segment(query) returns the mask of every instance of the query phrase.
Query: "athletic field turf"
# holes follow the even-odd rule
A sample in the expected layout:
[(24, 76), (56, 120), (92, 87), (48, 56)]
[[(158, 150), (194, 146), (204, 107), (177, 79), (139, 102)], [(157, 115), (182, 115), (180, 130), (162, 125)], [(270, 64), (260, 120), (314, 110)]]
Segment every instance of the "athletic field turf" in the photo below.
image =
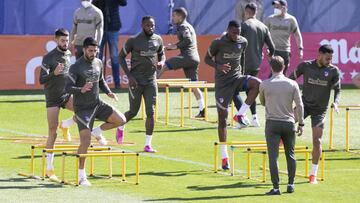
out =
[[(82, 187), (77, 188), (73, 186), (26, 178), (17, 175), (18, 172), (30, 172), (30, 144), (18, 143), (7, 140), (0, 140), (0, 202), (131, 202), (144, 201), (177, 202), (211, 201), (217, 202), (356, 202), (360, 197), (359, 191), (360, 185), (360, 154), (339, 151), (326, 153), (325, 170), (325, 181), (321, 181), (318, 185), (310, 185), (305, 178), (296, 177), (295, 194), (285, 194), (287, 179), (285, 175), (280, 175), (282, 196), (268, 197), (263, 194), (272, 188), (268, 171), (267, 180), (264, 184), (254, 178), (261, 178), (261, 155), (253, 154), (252, 167), (252, 175), (254, 179), (246, 179), (246, 154), (238, 152), (236, 156), (236, 176), (230, 176), (228, 172), (219, 171), (216, 175), (213, 171), (213, 144), (217, 139), (217, 127), (215, 123), (201, 121), (185, 118), (185, 128), (178, 127), (180, 111), (179, 92), (171, 93), (170, 100), (170, 125), (164, 126), (165, 97), (163, 92), (159, 92), (159, 121), (155, 126), (153, 145), (159, 152), (155, 154), (141, 154), (140, 175), (140, 185), (134, 185), (135, 177), (134, 162), (132, 158), (127, 159), (127, 182), (120, 182), (121, 163), (120, 158), (113, 158), (114, 179), (106, 179), (97, 177), (89, 179), (93, 186), (88, 188)], [(1, 92), (0, 97), (0, 137), (32, 137), (47, 136), (47, 124), (44, 97), (41, 92)], [(115, 146), (115, 148), (138, 152), (142, 151), (144, 140), (144, 121), (140, 119), (141, 112), (137, 118), (126, 125), (125, 141), (134, 142), (132, 146)], [(234, 141), (257, 140), (264, 140), (264, 108), (258, 105), (258, 114), (261, 124), (261, 128), (248, 128), (240, 130), (228, 128), (228, 139)], [(341, 109), (340, 114), (334, 116), (334, 148), (343, 149), (345, 145), (345, 110)], [(360, 111), (350, 111), (350, 148), (360, 149)], [(359, 104), (360, 90), (343, 90), (341, 104)], [(118, 94), (120, 102), (111, 101), (103, 94), (103, 99), (124, 113), (128, 108), (128, 96), (126, 92)], [(311, 137), (310, 118), (306, 120), (305, 134), (297, 139), (297, 145), (307, 145), (311, 147)], [(95, 175), (106, 175), (108, 171), (107, 158), (95, 158)], [(214, 92), (209, 92), (209, 115), (211, 120), (215, 120), (217, 116), (214, 101)], [(74, 175), (74, 159), (67, 158), (66, 178), (73, 179)], [(323, 142), (324, 150), (329, 148), (329, 119), (327, 119)], [(304, 159), (302, 154), (298, 154), (298, 173), (304, 173)], [(106, 139), (114, 141), (115, 130), (105, 132)], [(35, 173), (40, 176), (40, 156), (37, 155)], [(61, 159), (58, 155), (55, 159), (55, 170), (60, 171)], [(75, 141), (78, 137), (77, 128), (75, 124), (70, 130)], [(280, 154), (280, 169), (286, 170), (284, 156)], [(72, 113), (62, 110), (61, 119), (69, 118)], [(197, 108), (193, 107), (193, 115), (198, 112)], [(58, 137), (62, 139), (62, 134), (58, 130)], [(197, 106), (193, 96), (193, 106)], [(187, 94), (184, 103), (187, 107)], [(187, 108), (185, 108), (185, 117), (187, 114)]]

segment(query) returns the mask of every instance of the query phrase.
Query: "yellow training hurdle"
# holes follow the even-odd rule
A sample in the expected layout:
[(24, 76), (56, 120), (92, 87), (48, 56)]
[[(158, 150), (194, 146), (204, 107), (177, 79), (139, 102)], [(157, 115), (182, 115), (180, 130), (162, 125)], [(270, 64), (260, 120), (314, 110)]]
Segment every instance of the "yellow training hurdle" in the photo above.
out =
[[(45, 150), (46, 145), (40, 144), (38, 145), (32, 145), (31, 147), (30, 160), (30, 174), (19, 172), (18, 175), (26, 177), (39, 179), (41, 178), (43, 179), (45, 175), (45, 156), (45, 152), (50, 152), (51, 151), (56, 152), (73, 151), (77, 151), (79, 145), (54, 145), (54, 149), (47, 149)], [(42, 158), (41, 177), (35, 176), (35, 150), (37, 149), (43, 149)], [(96, 147), (93, 145), (92, 144), (89, 148), (90, 151), (97, 150), (97, 151), (104, 150), (108, 150), (112, 148), (108, 147)]]
[[(360, 105), (339, 105), (338, 108), (345, 108), (346, 110), (346, 123), (345, 142), (345, 151), (350, 152), (349, 137), (349, 111), (352, 110), (360, 110)], [(334, 127), (333, 123), (334, 117), (334, 109), (335, 108), (331, 107), (330, 114), (330, 121), (329, 140), (329, 149), (332, 150), (333, 150), (333, 137)]]
[[(74, 185), (78, 186), (79, 180), (79, 175), (78, 171), (79, 165), (79, 159), (82, 158), (86, 158), (84, 157), (90, 158), (90, 176), (94, 176), (94, 162), (93, 158), (98, 157), (108, 157), (108, 161), (109, 173), (108, 178), (112, 178), (112, 173), (113, 175), (112, 168), (112, 157), (122, 157), (122, 181), (126, 181), (126, 160), (125, 158), (129, 156), (134, 156), (136, 157), (135, 174), (136, 177), (135, 184), (139, 184), (139, 176), (140, 164), (139, 153), (135, 153), (120, 151), (105, 151), (97, 152), (93, 151), (86, 154), (75, 154), (64, 152), (63, 152), (61, 180), (62, 183)], [(75, 164), (75, 183), (70, 182), (65, 180), (65, 157), (71, 155), (69, 156), (74, 156), (76, 157)]]

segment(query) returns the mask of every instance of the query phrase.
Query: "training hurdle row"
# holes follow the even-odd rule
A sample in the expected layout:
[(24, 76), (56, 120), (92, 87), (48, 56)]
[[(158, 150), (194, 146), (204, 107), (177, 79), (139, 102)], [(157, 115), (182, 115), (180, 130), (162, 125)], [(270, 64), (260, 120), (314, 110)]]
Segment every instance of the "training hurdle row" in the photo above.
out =
[[(88, 154), (78, 154), (76, 153), (78, 149), (79, 145), (55, 145), (53, 149), (46, 149), (44, 145), (32, 145), (31, 148), (31, 153), (30, 174), (22, 173), (18, 173), (18, 175), (27, 177), (32, 178), (45, 180), (46, 153), (62, 153), (61, 179), (61, 181), (51, 180), (61, 183), (74, 185), (78, 186), (78, 174), (79, 158), (86, 157), (90, 157), (90, 176), (94, 176), (94, 157), (108, 157), (109, 163), (109, 178), (113, 177), (112, 176), (112, 157), (122, 157), (122, 181), (126, 181), (126, 156), (136, 156), (136, 184), (139, 184), (139, 166), (140, 162), (138, 153), (133, 153), (122, 151), (110, 151), (112, 147), (98, 147), (91, 145), (88, 149)], [(74, 156), (77, 158), (75, 163), (76, 169), (76, 178), (75, 183), (70, 182), (65, 180), (65, 156)], [(42, 165), (41, 168), (41, 176), (35, 176), (35, 149), (42, 149), (42, 157), (41, 161)]]
[[(234, 141), (232, 142), (214, 142), (214, 172), (217, 173), (218, 171), (218, 146), (223, 144), (231, 147), (232, 155), (231, 153), (230, 169), (231, 175), (234, 176), (235, 174), (235, 149), (239, 148), (246, 149), (247, 157), (247, 178), (251, 180), (251, 153), (261, 153), (263, 156), (262, 164), (261, 168), (262, 172), (262, 177), (261, 181), (264, 182), (266, 181), (266, 170), (270, 170), (266, 168), (267, 150), (266, 141)], [(309, 154), (313, 152), (306, 146), (295, 146), (295, 153), (303, 153), (305, 157), (305, 174), (295, 174), (301, 177), (308, 178), (309, 174)], [(321, 156), (321, 160), (320, 164), (321, 176), (317, 179), (323, 181), (325, 178), (325, 152), (323, 151)], [(285, 151), (282, 145), (279, 149), (279, 153), (284, 153)], [(286, 174), (288, 173), (284, 171), (279, 171), (279, 173)]]
[[(185, 116), (184, 109), (185, 104), (184, 99), (184, 89), (188, 89), (188, 114), (189, 118), (192, 118), (192, 89), (195, 88), (203, 88), (204, 90), (205, 113), (205, 117), (204, 119), (205, 121), (209, 121), (208, 116), (208, 89), (210, 88), (214, 88), (216, 84), (212, 83), (206, 83), (206, 81), (189, 81), (185, 82), (158, 82), (158, 86), (165, 87), (165, 125), (169, 125), (169, 96), (170, 88), (180, 88), (180, 127), (184, 127), (184, 120)], [(157, 113), (156, 115), (156, 120), (158, 120)], [(156, 104), (156, 109), (158, 108)]]
[[(108, 163), (109, 171), (108, 178), (112, 178), (113, 173), (112, 158), (113, 157), (122, 157), (122, 171), (121, 173), (122, 177), (122, 181), (126, 181), (126, 157), (127, 157), (131, 156), (136, 157), (135, 168), (135, 179), (136, 177), (135, 184), (138, 185), (139, 183), (139, 178), (140, 162), (139, 153), (134, 153), (122, 151), (104, 151), (100, 152), (89, 152), (86, 154), (77, 154), (65, 152), (63, 152), (62, 157), (61, 178), (61, 182), (65, 184), (68, 184), (78, 186), (79, 180), (79, 175), (78, 171), (80, 158), (90, 158), (90, 175), (88, 176), (95, 176), (94, 173), (94, 158), (97, 157), (108, 157)], [(73, 156), (76, 158), (75, 161), (75, 182), (66, 181), (65, 178), (65, 158), (68, 156)]]
[[(261, 181), (264, 182), (266, 181), (266, 170), (270, 170), (266, 168), (267, 152), (267, 147), (249, 147), (246, 152), (247, 154), (247, 162), (248, 166), (247, 171), (247, 178), (250, 179), (251, 177), (251, 154), (256, 153), (261, 153), (263, 157), (261, 169), (262, 171), (262, 177)], [(296, 173), (295, 175), (299, 177), (308, 178), (309, 176), (309, 155), (313, 152), (306, 146), (296, 146), (295, 149), (295, 153), (300, 153), (304, 154), (304, 174), (302, 174)], [(320, 164), (320, 168), (321, 172), (320, 177), (318, 180), (323, 181), (325, 178), (325, 152), (322, 152)], [(238, 148), (244, 148), (243, 147), (236, 146), (231, 146), (232, 152), (231, 170), (231, 174), (234, 175), (235, 171), (235, 149)], [(285, 153), (284, 147), (280, 147), (279, 149), (279, 153)], [(289, 174), (285, 171), (279, 171), (279, 173), (284, 174)]]
[[(345, 151), (350, 152), (349, 135), (349, 111), (352, 110), (360, 110), (360, 105), (338, 105), (338, 108), (346, 109), (346, 119), (345, 139)], [(331, 107), (330, 112), (330, 121), (329, 140), (329, 149), (332, 150), (333, 150), (333, 140), (334, 126), (333, 122), (334, 118), (334, 109), (335, 108)]]
[[(37, 179), (42, 178), (42, 180), (45, 176), (45, 154), (46, 152), (50, 152), (51, 150), (55, 152), (72, 151), (77, 151), (79, 146), (80, 145), (54, 145), (54, 149), (46, 149), (45, 150), (46, 146), (42, 144), (38, 145), (32, 145), (31, 147), (30, 160), (30, 173), (28, 174), (20, 172), (19, 171), (18, 175), (30, 178), (35, 178)], [(35, 176), (35, 150), (38, 149), (42, 149), (42, 163), (41, 170), (42, 172), (40, 178), (39, 176)], [(92, 151), (112, 150), (111, 149), (111, 147), (95, 147), (94, 145), (90, 145), (89, 149), (87, 150)]]

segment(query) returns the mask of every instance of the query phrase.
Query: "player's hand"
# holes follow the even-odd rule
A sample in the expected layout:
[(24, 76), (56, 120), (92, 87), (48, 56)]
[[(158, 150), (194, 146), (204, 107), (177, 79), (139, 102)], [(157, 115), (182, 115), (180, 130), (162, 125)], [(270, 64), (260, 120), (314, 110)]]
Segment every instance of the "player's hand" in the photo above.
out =
[(332, 108), (334, 109), (336, 113), (339, 113), (339, 109), (337, 103), (335, 103), (335, 102), (331, 104)]
[(107, 94), (107, 96), (115, 100), (116, 101), (118, 101), (118, 97), (116, 96), (117, 95), (112, 92), (111, 92)]
[(302, 61), (303, 57), (303, 50), (301, 48), (299, 51), (299, 59), (301, 59)]
[(166, 47), (165, 45), (165, 49), (168, 50), (176, 50), (177, 49), (177, 45), (175, 44), (169, 43)]
[(137, 82), (135, 78), (131, 76), (127, 79), (129, 79), (129, 86), (131, 90), (132, 88), (132, 90), (136, 88), (137, 88)]
[(63, 63), (58, 63), (58, 64), (54, 71), (54, 75), (59, 75), (63, 73), (64, 67), (65, 67)]
[(93, 83), (91, 82), (87, 82), (81, 89), (81, 93), (83, 93), (87, 92), (91, 90), (93, 86)]
[(231, 69), (230, 63), (225, 63), (227, 64), (219, 65), (217, 68), (218, 70), (224, 72), (222, 73), (227, 74)]
[(297, 136), (301, 136), (302, 135), (304, 130), (304, 126), (301, 126), (299, 124), (296, 132)]

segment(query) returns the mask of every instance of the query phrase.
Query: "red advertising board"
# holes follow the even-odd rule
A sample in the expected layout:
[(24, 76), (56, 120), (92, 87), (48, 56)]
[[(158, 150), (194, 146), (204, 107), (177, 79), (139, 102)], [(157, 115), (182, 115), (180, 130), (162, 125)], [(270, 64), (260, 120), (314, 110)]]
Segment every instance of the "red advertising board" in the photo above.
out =
[[(38, 81), (42, 56), (56, 46), (51, 36), (3, 36), (0, 36), (0, 52), (1, 56), (0, 71), (0, 90), (17, 89), (38, 89), (42, 88)], [(360, 70), (359, 64), (360, 62), (360, 49), (353, 47), (354, 43), (360, 39), (360, 33), (303, 33), (304, 49), (304, 60), (314, 59), (317, 55), (317, 51), (319, 46), (326, 43), (331, 44), (334, 50), (333, 63), (339, 67), (341, 71), (343, 84), (352, 84), (351, 80)], [(214, 70), (205, 64), (203, 59), (212, 40), (218, 36), (212, 35), (205, 36), (198, 36), (198, 44), (201, 61), (199, 72), (199, 76), (200, 80), (205, 80), (210, 82), (214, 82)], [(289, 72), (290, 74), (299, 62), (298, 53), (295, 41), (292, 41), (292, 57)], [(176, 71), (167, 71), (161, 78), (180, 78), (185, 77), (181, 69)], [(265, 59), (262, 64), (259, 77), (265, 79), (269, 74), (269, 68)], [(112, 80), (110, 62), (106, 62), (106, 81), (112, 86)], [(163, 36), (164, 43), (175, 42), (176, 36)], [(121, 82), (123, 87), (127, 85), (128, 79), (121, 72)], [(166, 58), (177, 55), (179, 51), (166, 51)], [(120, 48), (127, 37), (121, 35), (119, 43)], [(72, 57), (73, 62), (76, 57)]]

